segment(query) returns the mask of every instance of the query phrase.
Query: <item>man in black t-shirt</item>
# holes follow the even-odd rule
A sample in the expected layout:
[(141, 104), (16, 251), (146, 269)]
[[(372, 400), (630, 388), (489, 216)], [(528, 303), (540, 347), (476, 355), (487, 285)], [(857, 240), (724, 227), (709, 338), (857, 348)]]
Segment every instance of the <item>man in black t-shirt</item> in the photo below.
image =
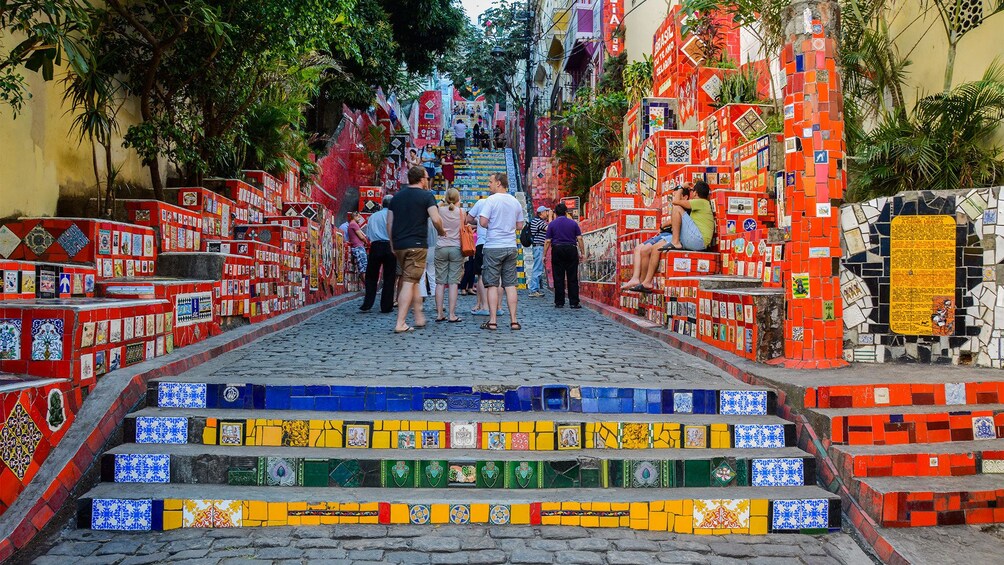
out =
[[(409, 184), (395, 194), (388, 207), (387, 228), (392, 247), (402, 272), (402, 285), (398, 298), (398, 315), (394, 333), (402, 333), (425, 327), (426, 320), (422, 311), (422, 299), (416, 287), (425, 270), (428, 248), (428, 221), (431, 220), (440, 236), (446, 235), (434, 196), (428, 188), (431, 179), (423, 166), (412, 166), (408, 172)], [(408, 326), (406, 320), (409, 307), (413, 309), (414, 327)]]

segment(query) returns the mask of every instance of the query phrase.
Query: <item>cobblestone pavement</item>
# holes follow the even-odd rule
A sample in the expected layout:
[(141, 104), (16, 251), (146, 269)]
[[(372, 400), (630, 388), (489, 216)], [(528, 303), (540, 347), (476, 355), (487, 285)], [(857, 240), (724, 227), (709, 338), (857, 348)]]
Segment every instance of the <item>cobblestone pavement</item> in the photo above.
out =
[[(392, 335), (392, 315), (357, 312), (359, 300), (347, 302), (296, 327), (210, 361), (184, 377), (241, 382), (318, 377), (373, 384), (456, 382), (470, 382), (471, 377), (487, 383), (556, 382), (575, 384), (592, 382), (739, 387), (743, 385), (711, 365), (627, 329), (587, 309), (554, 309), (547, 299), (530, 300), (521, 295), (522, 332), (511, 332), (505, 324), (493, 333), (476, 327), (484, 318), (470, 316), (473, 298), (463, 298), (461, 324), (434, 323), (434, 311), (428, 305), (429, 327), (410, 334)], [(800, 535), (738, 536), (699, 536), (620, 529), (585, 529), (577, 527), (389, 526), (372, 525), (199, 530), (187, 529), (148, 533), (107, 532), (75, 529), (71, 522), (32, 563), (62, 565), (168, 563), (341, 563), (357, 565), (372, 563), (436, 564), (441, 563), (582, 563), (586, 564), (713, 563), (720, 565), (744, 563), (787, 564), (873, 563), (847, 532), (815, 537)], [(488, 349), (498, 355), (483, 356)]]
[[(358, 379), (372, 383), (378, 377), (381, 384), (413, 383), (417, 379), (454, 384), (459, 372), (493, 382), (508, 384), (539, 381), (553, 382), (574, 379), (576, 384), (591, 382), (656, 383), (744, 386), (712, 365), (613, 322), (588, 309), (555, 309), (549, 298), (530, 299), (521, 293), (518, 311), (523, 330), (510, 331), (507, 312), (499, 318), (499, 330), (491, 331), (478, 329), (486, 317), (470, 315), (475, 298), (462, 296), (457, 309), (463, 323), (435, 323), (435, 309), (428, 298), (425, 310), (428, 326), (407, 334), (393, 335), (394, 314), (359, 313), (360, 300), (348, 302), (290, 329), (223, 356), (187, 374), (192, 377), (227, 382), (237, 380), (307, 376)], [(514, 363), (514, 352), (523, 361)], [(489, 350), (497, 355), (482, 355)]]
[(818, 538), (801, 535), (735, 536), (724, 537), (679, 535), (661, 532), (640, 532), (624, 529), (588, 529), (576, 527), (506, 527), (456, 526), (429, 527), (358, 525), (299, 528), (283, 527), (256, 529), (177, 530), (143, 535), (82, 530), (68, 531), (48, 554), (35, 560), (34, 565), (90, 565), (136, 565), (149, 563), (194, 564), (322, 563), (335, 565), (406, 564), (548, 564), (645, 565), (659, 563), (700, 564), (826, 565), (831, 564), (868, 565), (872, 563), (847, 534), (832, 534)]

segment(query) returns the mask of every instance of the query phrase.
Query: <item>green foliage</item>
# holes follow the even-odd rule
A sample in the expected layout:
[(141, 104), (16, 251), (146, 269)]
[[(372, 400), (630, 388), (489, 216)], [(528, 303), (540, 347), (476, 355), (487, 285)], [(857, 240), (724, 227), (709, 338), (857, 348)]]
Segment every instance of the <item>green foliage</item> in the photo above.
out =
[(90, 4), (85, 0), (5, 0), (0, 3), (0, 39), (4, 39), (4, 34), (19, 34), (25, 37), (15, 45), (7, 47), (0, 43), (0, 71), (0, 101), (10, 106), (15, 116), (20, 112), (27, 96), (22, 68), (39, 73), (45, 81), (53, 80), (56, 66), (67, 63), (74, 72), (86, 73), (92, 65), (91, 54), (84, 41), (91, 26), (89, 14)]
[(387, 13), (399, 58), (411, 73), (426, 74), (432, 71), (437, 62), (451, 52), (469, 22), (458, 0), (379, 0)]
[(736, 72), (726, 73), (723, 78), (719, 95), (713, 106), (720, 107), (729, 104), (755, 104), (764, 102), (760, 96), (758, 86), (760, 75), (755, 66), (749, 64), (746, 69)]
[(941, 93), (918, 100), (910, 115), (901, 109), (885, 115), (875, 129), (865, 135), (860, 144), (860, 152), (851, 159), (849, 199), (857, 200), (892, 194), (905, 190), (934, 190), (992, 186), (1004, 180), (1004, 155), (1001, 147), (994, 144), (994, 136), (1004, 117), (1004, 67), (995, 62), (985, 73), (981, 80), (963, 84), (945, 94)]
[(604, 61), (604, 72), (599, 78), (597, 84), (597, 92), (601, 94), (606, 94), (625, 91), (624, 74), (627, 64), (627, 52), (623, 51), (622, 53), (614, 57), (609, 58)]
[(588, 92), (580, 92), (573, 103), (556, 121), (556, 125), (567, 128), (569, 135), (565, 138), (563, 146), (557, 151), (557, 156), (569, 174), (566, 189), (570, 195), (577, 195), (587, 200), (589, 188), (601, 180), (605, 169), (612, 162), (619, 158), (622, 152), (622, 138), (621, 133), (624, 116), (629, 108), (627, 96), (622, 92), (599, 94), (591, 100)]
[(639, 102), (643, 98), (651, 95), (653, 84), (653, 62), (650, 56), (644, 55), (643, 60), (634, 62), (627, 64), (622, 73), (624, 90), (627, 95), (629, 104), (633, 105)]

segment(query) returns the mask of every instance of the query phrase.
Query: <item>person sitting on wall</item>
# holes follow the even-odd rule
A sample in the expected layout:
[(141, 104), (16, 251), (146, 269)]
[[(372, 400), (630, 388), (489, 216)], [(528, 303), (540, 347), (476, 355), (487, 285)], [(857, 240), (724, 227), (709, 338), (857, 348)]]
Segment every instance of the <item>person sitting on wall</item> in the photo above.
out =
[[(628, 282), (621, 289), (625, 291), (632, 290), (646, 280), (651, 280), (660, 260), (658, 249), (671, 241), (672, 237), (672, 214), (661, 228), (661, 232), (649, 239), (635, 246), (633, 250), (632, 276)], [(685, 198), (689, 198), (693, 183), (685, 183), (673, 192), (674, 200), (679, 193)]]
[[(703, 251), (710, 245), (714, 232), (714, 217), (709, 200), (710, 186), (704, 181), (697, 181), (691, 189), (684, 185), (673, 192), (672, 209), (668, 233), (663, 228), (663, 233), (649, 240), (655, 246), (654, 240), (658, 238), (667, 243), (657, 251)], [(626, 290), (648, 293), (655, 291), (652, 282), (660, 260), (659, 253), (648, 249), (645, 277), (634, 285), (627, 286)], [(646, 260), (636, 256), (636, 260)], [(636, 262), (635, 271), (639, 270)]]

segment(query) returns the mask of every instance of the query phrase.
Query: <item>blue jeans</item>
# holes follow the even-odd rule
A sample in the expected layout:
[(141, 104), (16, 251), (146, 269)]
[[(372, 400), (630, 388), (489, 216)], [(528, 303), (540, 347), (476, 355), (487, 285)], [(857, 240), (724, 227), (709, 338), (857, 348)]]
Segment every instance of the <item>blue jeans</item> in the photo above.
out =
[(537, 245), (532, 246), (533, 262), (531, 275), (528, 279), (528, 291), (531, 293), (540, 291), (541, 286), (541, 282), (544, 276), (544, 269), (543, 246)]

